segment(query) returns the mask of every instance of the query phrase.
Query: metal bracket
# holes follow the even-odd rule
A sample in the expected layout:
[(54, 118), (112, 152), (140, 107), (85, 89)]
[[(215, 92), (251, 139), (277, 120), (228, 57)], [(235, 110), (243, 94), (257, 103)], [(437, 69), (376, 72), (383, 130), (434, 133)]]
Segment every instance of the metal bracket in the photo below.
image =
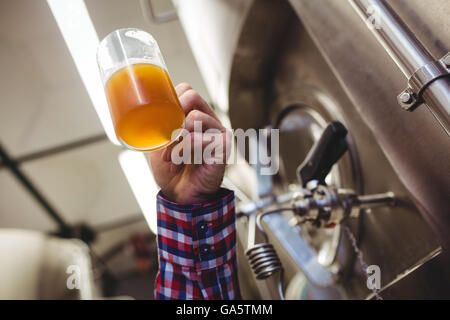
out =
[(402, 108), (408, 111), (413, 111), (423, 103), (422, 94), (431, 83), (441, 78), (450, 76), (450, 51), (441, 59), (427, 64), (415, 72), (410, 78), (408, 82), (408, 87), (397, 96), (398, 102)]

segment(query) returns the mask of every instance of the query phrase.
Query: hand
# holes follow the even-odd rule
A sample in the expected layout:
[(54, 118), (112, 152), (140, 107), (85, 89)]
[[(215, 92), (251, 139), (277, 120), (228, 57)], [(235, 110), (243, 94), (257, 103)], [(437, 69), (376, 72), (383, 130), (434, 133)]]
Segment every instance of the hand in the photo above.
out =
[[(203, 98), (191, 88), (189, 84), (183, 83), (175, 87), (182, 107), (186, 115), (185, 128), (190, 134), (182, 139), (184, 141), (189, 138), (193, 147), (195, 142), (200, 140), (203, 149), (212, 142), (203, 132), (208, 129), (218, 129), (223, 140), (223, 154), (215, 156), (221, 156), (223, 160), (221, 164), (219, 163), (207, 164), (202, 160), (202, 164), (176, 164), (172, 162), (172, 151), (177, 143), (175, 143), (164, 149), (155, 151), (150, 153), (150, 160), (151, 166), (156, 183), (160, 186), (162, 192), (167, 199), (176, 203), (189, 204), (205, 202), (212, 200), (219, 190), (225, 172), (227, 152), (231, 143), (231, 133), (222, 124), (211, 108)], [(201, 121), (203, 133), (194, 133), (194, 121)]]

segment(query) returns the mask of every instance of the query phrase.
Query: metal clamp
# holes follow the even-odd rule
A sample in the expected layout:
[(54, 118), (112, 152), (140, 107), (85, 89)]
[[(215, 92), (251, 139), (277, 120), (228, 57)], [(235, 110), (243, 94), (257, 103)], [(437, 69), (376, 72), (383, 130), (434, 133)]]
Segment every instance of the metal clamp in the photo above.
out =
[(441, 78), (450, 76), (450, 51), (442, 59), (427, 64), (415, 72), (410, 78), (408, 82), (408, 86), (397, 98), (399, 103), (402, 108), (408, 111), (413, 111), (423, 103), (422, 94), (431, 83)]

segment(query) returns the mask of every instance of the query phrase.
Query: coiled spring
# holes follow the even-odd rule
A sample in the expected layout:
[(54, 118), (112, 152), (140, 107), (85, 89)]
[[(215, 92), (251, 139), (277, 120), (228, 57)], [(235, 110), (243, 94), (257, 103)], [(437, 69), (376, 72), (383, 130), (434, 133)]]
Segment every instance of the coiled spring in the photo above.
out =
[(278, 256), (272, 244), (268, 243), (260, 243), (251, 248), (246, 251), (246, 255), (248, 259), (253, 271), (255, 275), (258, 280), (262, 280), (266, 279), (276, 272), (282, 269), (281, 261)]
[(268, 237), (261, 223), (262, 218), (267, 215), (276, 213), (278, 214), (282, 211), (291, 211), (293, 208), (278, 208), (278, 209), (261, 213), (256, 216), (256, 225), (263, 235), (265, 239), (265, 242), (254, 245), (246, 251), (246, 256), (255, 275), (258, 280), (265, 280), (277, 272), (279, 272), (278, 290), (281, 299), (284, 300), (283, 287), (283, 269), (281, 261), (273, 245), (269, 241)]

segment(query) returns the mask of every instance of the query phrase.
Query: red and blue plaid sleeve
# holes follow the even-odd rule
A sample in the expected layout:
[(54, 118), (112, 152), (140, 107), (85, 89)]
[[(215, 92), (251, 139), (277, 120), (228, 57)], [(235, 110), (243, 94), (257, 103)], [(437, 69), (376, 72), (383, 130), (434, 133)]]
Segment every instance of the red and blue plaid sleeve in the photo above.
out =
[(189, 205), (184, 205), (171, 202), (164, 198), (162, 194), (158, 194), (157, 201), (159, 271), (156, 279), (155, 294), (155, 299), (178, 299), (182, 300), (199, 299), (241, 299), (237, 273), (236, 242), (234, 195), (232, 191), (221, 189), (217, 200), (213, 202)]

